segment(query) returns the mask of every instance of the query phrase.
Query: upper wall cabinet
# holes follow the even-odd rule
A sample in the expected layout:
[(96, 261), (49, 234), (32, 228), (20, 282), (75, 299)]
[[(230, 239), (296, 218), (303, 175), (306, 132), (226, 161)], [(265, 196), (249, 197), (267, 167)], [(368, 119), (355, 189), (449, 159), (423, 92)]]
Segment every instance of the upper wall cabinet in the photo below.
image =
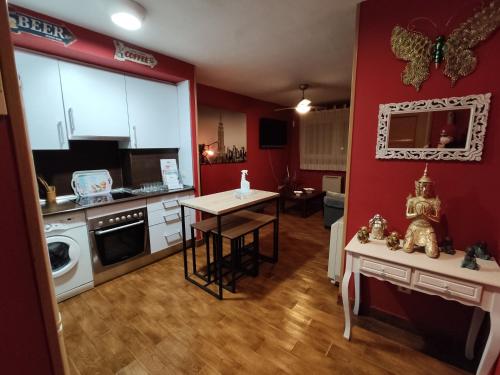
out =
[(138, 78), (125, 76), (130, 132), (130, 141), (122, 144), (122, 147), (143, 149), (152, 148), (180, 148), (178, 103), (177, 90), (176, 86)]
[(67, 135), (64, 109), (60, 81), (58, 61), (39, 55), (29, 53), (22, 51), (16, 51), (15, 54), (17, 71), (19, 75), (21, 90), (31, 146), (34, 150), (56, 150), (69, 148)]
[(71, 63), (59, 62), (62, 89), (66, 114), (68, 133), (69, 139), (79, 140), (86, 139), (98, 139), (123, 140), (130, 138), (127, 110), (127, 105), (125, 89), (125, 79), (124, 75)]

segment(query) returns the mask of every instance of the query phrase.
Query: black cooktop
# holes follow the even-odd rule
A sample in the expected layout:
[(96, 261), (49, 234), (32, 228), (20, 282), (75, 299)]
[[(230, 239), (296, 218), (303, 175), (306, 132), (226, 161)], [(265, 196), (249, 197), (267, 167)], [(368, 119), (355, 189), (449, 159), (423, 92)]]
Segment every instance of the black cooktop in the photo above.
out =
[(121, 199), (130, 198), (136, 195), (129, 192), (123, 191), (119, 191), (117, 192), (112, 192), (109, 194), (100, 195), (87, 197), (80, 197), (74, 200), (75, 203), (81, 206), (90, 206), (103, 203), (107, 203), (116, 201)]

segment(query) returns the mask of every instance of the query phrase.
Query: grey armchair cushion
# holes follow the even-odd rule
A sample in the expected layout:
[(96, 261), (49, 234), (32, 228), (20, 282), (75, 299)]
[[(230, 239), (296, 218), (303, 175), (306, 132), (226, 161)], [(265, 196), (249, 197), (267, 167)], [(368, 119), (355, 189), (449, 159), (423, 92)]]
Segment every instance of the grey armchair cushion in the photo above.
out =
[(344, 201), (345, 197), (344, 194), (339, 193), (327, 192), (324, 198), (324, 224), (325, 228), (330, 228), (331, 224), (332, 224), (344, 215)]

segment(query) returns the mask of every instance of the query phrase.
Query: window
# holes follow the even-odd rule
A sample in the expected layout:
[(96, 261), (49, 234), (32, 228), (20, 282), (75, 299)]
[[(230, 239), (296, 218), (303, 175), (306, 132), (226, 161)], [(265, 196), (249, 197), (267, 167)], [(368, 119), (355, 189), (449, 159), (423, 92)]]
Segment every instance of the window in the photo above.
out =
[(302, 117), (300, 123), (300, 168), (308, 170), (323, 170), (346, 171), (348, 129), (349, 125), (349, 108), (338, 109), (326, 110), (311, 112)]

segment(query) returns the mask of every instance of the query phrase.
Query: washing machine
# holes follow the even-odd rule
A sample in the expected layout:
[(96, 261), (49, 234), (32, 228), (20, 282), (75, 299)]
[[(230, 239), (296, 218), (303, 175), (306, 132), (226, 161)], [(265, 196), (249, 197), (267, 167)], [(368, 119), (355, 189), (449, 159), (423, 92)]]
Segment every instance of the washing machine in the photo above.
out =
[(93, 276), (87, 227), (85, 214), (82, 210), (77, 212), (49, 216), (44, 218), (44, 227), (47, 244), (48, 254), (50, 261), (56, 296), (59, 302), (80, 293), (93, 287)]

